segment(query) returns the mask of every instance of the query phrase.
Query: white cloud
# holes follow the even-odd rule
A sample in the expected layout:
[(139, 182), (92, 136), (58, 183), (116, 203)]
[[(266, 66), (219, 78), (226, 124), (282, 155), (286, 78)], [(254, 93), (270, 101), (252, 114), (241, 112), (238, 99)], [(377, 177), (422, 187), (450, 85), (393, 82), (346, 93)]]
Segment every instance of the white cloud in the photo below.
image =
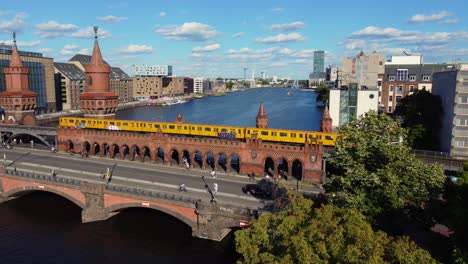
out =
[(91, 51), (92, 53), (91, 49), (87, 48), (82, 48), (84, 49), (81, 49), (76, 53), (80, 54), (91, 55)]
[(101, 17), (97, 17), (98, 20), (111, 23), (115, 23), (123, 21), (129, 19), (126, 17), (119, 17), (111, 15), (106, 15), (108, 16)]
[(411, 23), (422, 23), (439, 21), (443, 20), (451, 15), (449, 12), (445, 11), (441, 11), (441, 12), (433, 14), (428, 15), (420, 14), (413, 15), (409, 21)]
[(278, 43), (291, 42), (302, 41), (306, 38), (299, 33), (291, 33), (289, 34), (280, 34), (263, 38), (258, 38), (254, 41), (261, 43)]
[(285, 9), (280, 7), (276, 7), (276, 8), (271, 9), (271, 12), (278, 13), (280, 13), (284, 11)]
[(455, 18), (451, 18), (453, 19), (447, 19), (441, 23), (445, 24), (456, 24), (460, 23), (460, 20)]
[[(17, 41), (17, 46), (22, 47), (34, 47), (40, 45), (41, 41), (39, 40), (35, 40), (37, 41)], [(0, 40), (0, 43), (7, 45), (13, 45), (13, 41), (11, 40), (3, 40), (5, 41)]]
[(55, 21), (51, 20), (50, 21), (43, 23), (38, 24), (35, 26), (36, 30), (36, 34), (43, 38), (52, 38), (64, 36), (68, 33), (74, 31), (78, 29), (78, 26), (77, 26), (73, 24), (61, 24)]
[(153, 53), (153, 47), (151, 46), (145, 45), (131, 44), (126, 47), (118, 50), (118, 53), (127, 54), (132, 54), (149, 53)]
[(160, 12), (159, 15), (161, 17), (165, 17), (167, 15), (166, 12)]
[(304, 23), (302, 22), (296, 21), (296, 22), (281, 24), (274, 24), (270, 26), (270, 30), (275, 31), (279, 31), (283, 32), (288, 31), (293, 31), (298, 29), (302, 29), (304, 27)]
[(63, 49), (59, 52), (61, 56), (62, 55), (72, 55), (76, 54), (79, 49), (79, 46), (70, 44), (68, 44), (63, 47)]
[(161, 35), (166, 39), (170, 40), (189, 41), (202, 41), (209, 40), (213, 38), (220, 33), (210, 26), (206, 24), (195, 22), (187, 22), (179, 26), (171, 26), (159, 27), (155, 29), (155, 32)]
[(192, 52), (209, 52), (214, 51), (220, 49), (221, 45), (217, 43), (213, 44), (211, 44), (204, 46), (193, 47)]
[(199, 53), (193, 53), (192, 52), (191, 57), (195, 58), (199, 58), (203, 57), (203, 54)]
[(25, 13), (19, 13), (14, 16), (12, 20), (1, 20), (0, 23), (0, 32), (4, 33), (21, 32), (25, 28), (26, 24), (24, 20), (29, 16)]
[[(86, 27), (88, 28), (81, 29), (71, 34), (70, 36), (76, 38), (90, 38), (94, 37), (94, 31), (93, 27)], [(110, 32), (102, 29), (99, 29), (98, 32), (98, 36), (103, 38), (110, 37)]]
[(236, 38), (241, 37), (244, 35), (244, 32), (239, 32), (237, 33), (233, 35), (232, 34), (232, 38)]
[(49, 48), (42, 48), (37, 51), (46, 55), (51, 54), (53, 51), (53, 49)]

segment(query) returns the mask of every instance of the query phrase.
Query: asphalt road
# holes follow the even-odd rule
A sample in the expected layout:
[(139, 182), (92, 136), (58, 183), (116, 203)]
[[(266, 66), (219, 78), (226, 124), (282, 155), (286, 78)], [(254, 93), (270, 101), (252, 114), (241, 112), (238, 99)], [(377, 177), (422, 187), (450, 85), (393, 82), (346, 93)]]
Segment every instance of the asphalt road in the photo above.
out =
[[(58, 176), (78, 178), (90, 181), (102, 182), (101, 175), (108, 168), (113, 171), (111, 184), (129, 186), (161, 191), (162, 192), (194, 197), (209, 201), (210, 197), (201, 178), (203, 174), (208, 185), (212, 190), (214, 181), (218, 184), (218, 190), (217, 199), (218, 203), (254, 208), (263, 207), (264, 201), (242, 193), (242, 187), (254, 181), (242, 176), (217, 173), (217, 179), (212, 179), (209, 175), (209, 171), (203, 171), (196, 169), (186, 170), (176, 166), (169, 166), (154, 164), (150, 162), (132, 161), (93, 157), (83, 158), (79, 155), (72, 155), (65, 153), (53, 153), (47, 150), (31, 149), (24, 145), (8, 149), (0, 149), (0, 159), (6, 156), (6, 164), (10, 167), (15, 167), (19, 171), (31, 171), (41, 173), (51, 173), (53, 168)], [(188, 190), (185, 194), (177, 191), (181, 184), (185, 184)]]

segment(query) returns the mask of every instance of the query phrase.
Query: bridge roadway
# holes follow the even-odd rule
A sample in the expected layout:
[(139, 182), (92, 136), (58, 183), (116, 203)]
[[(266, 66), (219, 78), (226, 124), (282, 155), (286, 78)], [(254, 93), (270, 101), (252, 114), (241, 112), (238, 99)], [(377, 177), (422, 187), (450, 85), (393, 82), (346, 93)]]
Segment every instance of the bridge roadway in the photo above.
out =
[[(0, 149), (0, 159), (5, 153), (7, 160), (7, 168), (15, 168), (19, 171), (25, 171), (50, 174), (54, 170), (60, 176), (80, 179), (92, 182), (103, 182), (100, 174), (108, 168), (112, 169), (115, 163), (111, 185), (139, 187), (151, 190), (157, 190), (164, 193), (182, 195), (209, 201), (211, 197), (204, 187), (204, 183), (200, 176), (206, 175), (205, 179), (211, 189), (213, 189), (213, 182), (217, 183), (219, 188), (217, 196), (217, 202), (256, 209), (263, 206), (265, 202), (259, 199), (247, 195), (242, 192), (242, 187), (253, 181), (244, 176), (225, 175), (218, 173), (216, 179), (212, 179), (207, 171), (195, 170), (187, 171), (178, 167), (174, 167), (131, 161), (92, 157), (82, 159), (80, 155), (73, 155), (61, 153), (51, 153), (50, 151), (16, 147), (12, 149)], [(181, 183), (186, 185), (188, 190), (185, 194), (177, 190)]]

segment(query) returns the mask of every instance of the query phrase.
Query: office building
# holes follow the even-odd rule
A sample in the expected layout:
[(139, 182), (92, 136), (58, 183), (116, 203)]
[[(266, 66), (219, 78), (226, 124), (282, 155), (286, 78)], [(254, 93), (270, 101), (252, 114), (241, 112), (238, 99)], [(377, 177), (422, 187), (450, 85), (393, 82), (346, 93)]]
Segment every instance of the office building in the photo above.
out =
[(385, 55), (377, 53), (371, 53), (367, 55), (363, 52), (360, 52), (357, 56), (353, 58), (349, 57), (344, 57), (342, 63), (342, 69), (339, 75), (339, 85), (347, 85), (350, 83), (358, 83), (359, 86), (364, 86), (370, 88), (378, 88), (378, 75), (384, 73), (385, 67)]
[(342, 86), (339, 88), (331, 89), (329, 97), (329, 111), (332, 122), (332, 126), (335, 130), (339, 126), (345, 125), (354, 118), (358, 118), (367, 112), (371, 110), (377, 111), (378, 107), (378, 92), (377, 88), (371, 89), (364, 87), (360, 88), (357, 83), (351, 83), (347, 86)]
[(144, 100), (149, 98), (153, 99), (157, 99), (161, 97), (170, 96), (170, 97), (175, 96), (184, 95), (184, 77), (170, 77), (148, 76), (145, 77), (134, 77), (132, 82), (133, 84), (133, 98), (137, 100)]
[(133, 65), (134, 67), (134, 75), (135, 77), (154, 76), (172, 76), (173, 74), (171, 65)]
[[(56, 109), (55, 87), (54, 74), (54, 64), (53, 59), (44, 57), (41, 53), (24, 51), (19, 51), (22, 62), (25, 67), (29, 69), (29, 86), (31, 91), (37, 93), (37, 106), (36, 110), (41, 113), (55, 111)], [(4, 72), (3, 69), (9, 66), (12, 53), (13, 47), (9, 45), (0, 44), (0, 91), (5, 91), (6, 87), (5, 81), (3, 77)]]
[(444, 152), (449, 152), (451, 157), (465, 160), (468, 159), (468, 64), (459, 64), (447, 71), (433, 73), (432, 88), (432, 93), (440, 97), (443, 109), (442, 124), (439, 134), (440, 150)]
[(392, 113), (395, 109), (402, 98), (411, 94), (415, 91), (424, 89), (430, 92), (432, 89), (432, 75), (436, 72), (451, 71), (455, 65), (447, 64), (423, 64), (423, 55), (418, 55), (416, 56), (392, 56), (390, 61), (385, 63), (385, 70), (382, 76), (381, 100), (380, 102), (383, 107), (385, 112)]
[(204, 80), (206, 79), (202, 78), (194, 78), (194, 93), (198, 94), (202, 94), (204, 91), (203, 86), (204, 88)]
[(57, 110), (80, 110), (80, 102), (79, 100), (80, 94), (84, 92), (85, 88), (85, 73), (76, 66), (76, 65), (68, 63), (54, 63), (55, 73), (56, 87), (56, 91), (58, 91), (57, 101), (58, 103)]
[(314, 51), (314, 55), (313, 70), (314, 73), (321, 73), (325, 72), (325, 55), (324, 51)]

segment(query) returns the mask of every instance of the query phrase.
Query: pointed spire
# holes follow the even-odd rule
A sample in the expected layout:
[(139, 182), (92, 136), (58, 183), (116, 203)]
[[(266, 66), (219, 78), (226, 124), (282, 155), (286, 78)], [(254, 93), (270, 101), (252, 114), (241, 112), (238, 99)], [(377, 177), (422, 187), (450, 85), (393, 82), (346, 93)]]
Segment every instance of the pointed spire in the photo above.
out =
[(97, 35), (98, 27), (94, 25), (95, 40), (93, 52), (90, 65), (91, 64), (94, 65), (104, 65), (106, 64), (103, 59), (102, 56), (98, 42), (98, 33)]
[(264, 103), (262, 102), (261, 102), (258, 113), (257, 117), (264, 116), (266, 115), (264, 107)]
[(13, 42), (14, 42), (12, 54), (10, 62), (10, 67), (22, 67), (23, 65), (21, 60), (20, 55), (17, 48), (16, 41), (16, 34), (17, 33), (13, 32)]

